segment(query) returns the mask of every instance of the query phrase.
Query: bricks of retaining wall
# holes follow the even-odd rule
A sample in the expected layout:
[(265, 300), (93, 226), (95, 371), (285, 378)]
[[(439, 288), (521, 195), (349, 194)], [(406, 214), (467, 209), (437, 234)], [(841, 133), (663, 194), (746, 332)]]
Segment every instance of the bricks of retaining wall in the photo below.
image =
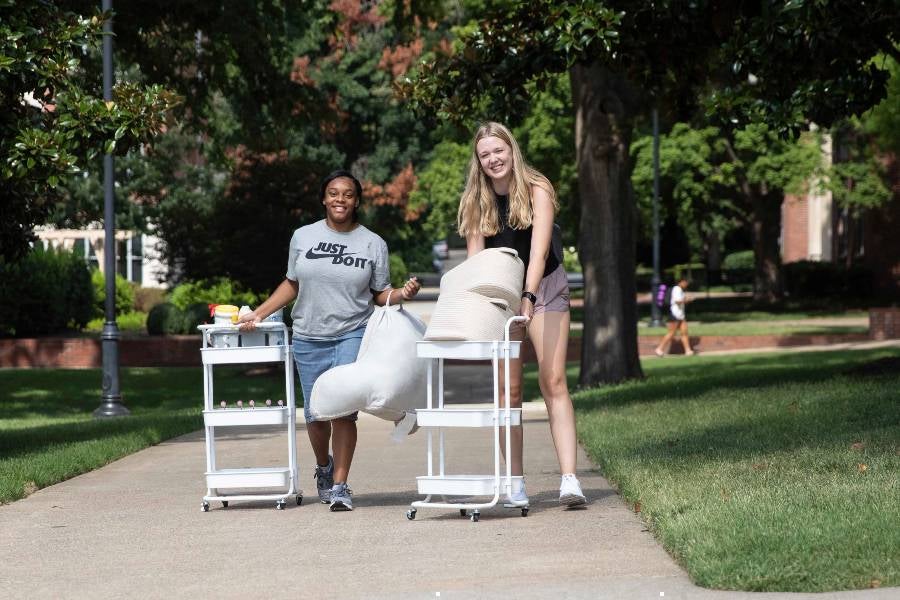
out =
[(869, 328), (869, 337), (875, 340), (900, 339), (900, 307), (890, 307), (886, 308), (876, 308), (870, 309), (869, 314), (870, 327)]
[[(31, 338), (27, 339), (0, 339), (0, 367), (37, 368), (99, 368), (102, 364), (102, 347), (99, 338)], [(196, 336), (162, 336), (158, 337), (147, 337), (123, 338), (119, 340), (120, 366), (132, 367), (200, 366), (200, 339)]]
[[(36, 339), (0, 339), (0, 368), (99, 368), (102, 363), (101, 341), (96, 338), (40, 338)], [(200, 339), (196, 336), (168, 336), (124, 338), (119, 341), (120, 365), (124, 367), (200, 366)], [(691, 336), (692, 346), (699, 352), (731, 350), (751, 350), (756, 348), (805, 346), (867, 341), (869, 334), (850, 334), (725, 336)], [(639, 355), (651, 356), (662, 337), (639, 337)], [(569, 343), (566, 360), (578, 362), (581, 356), (581, 337), (571, 337)], [(522, 358), (532, 364), (536, 360), (533, 348), (527, 340), (522, 347)], [(890, 322), (893, 329), (885, 328), (884, 332), (893, 331), (893, 338), (900, 338), (900, 317), (894, 312)], [(670, 349), (670, 354), (684, 354), (681, 342), (676, 337)]]

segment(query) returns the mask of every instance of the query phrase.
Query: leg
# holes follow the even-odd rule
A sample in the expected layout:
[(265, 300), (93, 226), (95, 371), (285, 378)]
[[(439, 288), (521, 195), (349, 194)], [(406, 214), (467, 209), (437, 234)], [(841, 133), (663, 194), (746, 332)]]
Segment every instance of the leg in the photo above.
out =
[(680, 322), (680, 327), (681, 341), (685, 351), (685, 355), (693, 355), (694, 352), (691, 346), (689, 338), (688, 327), (686, 319), (681, 321)]
[(351, 465), (357, 441), (357, 425), (355, 420), (344, 418), (332, 420), (334, 433), (333, 438), (334, 470), (334, 479), (335, 483), (347, 483), (349, 471)]
[(316, 461), (319, 466), (327, 466), (329, 461), (329, 447), (332, 431), (332, 426), (330, 421), (313, 421), (307, 423), (307, 432)]
[(535, 348), (538, 363), (540, 388), (548, 410), (551, 432), (562, 474), (574, 474), (576, 468), (577, 440), (573, 405), (568, 390), (565, 367), (569, 332), (570, 317), (569, 312), (554, 312), (548, 311), (534, 315), (529, 328), (529, 336)]
[(668, 329), (667, 332), (656, 349), (656, 354), (662, 356), (668, 352), (677, 327), (677, 322), (673, 321), (669, 321), (667, 325)]
[[(512, 475), (523, 475), (523, 433), (522, 426), (511, 427), (510, 434), (511, 457), (506, 457), (505, 450), (505, 427), (500, 427), (500, 447), (504, 460), (509, 460)], [(521, 388), (522, 378), (522, 359), (511, 359), (510, 364), (510, 408), (521, 408), (522, 402), (522, 392)], [(503, 361), (500, 361), (499, 372), (500, 406), (505, 408), (507, 400), (505, 396), (505, 369)], [(511, 339), (517, 339), (521, 340), (522, 336), (521, 330), (511, 332)]]

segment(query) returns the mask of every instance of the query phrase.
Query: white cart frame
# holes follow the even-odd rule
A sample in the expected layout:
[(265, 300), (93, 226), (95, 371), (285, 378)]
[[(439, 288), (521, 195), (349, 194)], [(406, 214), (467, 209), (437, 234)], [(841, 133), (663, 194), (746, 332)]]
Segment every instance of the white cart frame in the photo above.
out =
[[(302, 503), (302, 492), (298, 487), (298, 475), (296, 441), (296, 414), (292, 357), (289, 330), (282, 322), (264, 322), (257, 325), (257, 332), (240, 332), (237, 325), (200, 325), (202, 344), (201, 353), (203, 366), (204, 410), (207, 494), (203, 497), (202, 510), (208, 512), (211, 501), (221, 501), (224, 508), (231, 500), (248, 501), (274, 500), (277, 509), (283, 509), (288, 498), (295, 497), (298, 505)], [(286, 399), (284, 406), (261, 406), (238, 408), (215, 408), (212, 368), (216, 365), (252, 363), (271, 363), (282, 362), (284, 366)], [(287, 466), (256, 468), (217, 469), (215, 434), (217, 428), (222, 427), (280, 425), (285, 426), (287, 438)], [(270, 493), (222, 493), (221, 489), (238, 489), (243, 488), (286, 488), (282, 491)]]
[[(501, 475), (500, 427), (505, 427), (505, 456), (511, 457), (511, 427), (522, 425), (522, 409), (512, 409), (507, 401), (505, 407), (500, 408), (499, 377), (499, 362), (504, 362), (504, 389), (506, 399), (510, 394), (510, 359), (519, 358), (521, 342), (510, 340), (510, 326), (516, 321), (525, 321), (524, 317), (515, 316), (506, 322), (503, 340), (479, 341), (417, 341), (417, 356), (429, 359), (427, 375), (427, 407), (417, 411), (417, 424), (427, 429), (427, 475), (417, 477), (417, 491), (428, 496), (423, 500), (412, 502), (406, 514), (409, 520), (414, 520), (418, 508), (458, 509), (461, 516), (469, 516), (474, 523), (479, 520), (481, 510), (496, 506), (502, 494), (511, 495), (524, 487), (524, 476), (512, 476), (510, 460), (506, 460), (505, 475)], [(493, 408), (444, 408), (444, 363), (445, 359), (470, 360), (490, 359), (493, 377)], [(494, 433), (494, 475), (448, 475), (445, 471), (445, 440), (444, 429), (448, 427), (475, 427), (492, 428)], [(493, 496), (489, 502), (449, 502), (445, 495), (470, 496)], [(529, 502), (506, 502), (504, 507), (520, 509), (523, 517), (528, 515)], [(434, 469), (434, 428), (438, 430), (438, 468)], [(437, 371), (437, 406), (433, 389), (435, 367)], [(430, 501), (434, 494), (442, 496), (442, 502)]]

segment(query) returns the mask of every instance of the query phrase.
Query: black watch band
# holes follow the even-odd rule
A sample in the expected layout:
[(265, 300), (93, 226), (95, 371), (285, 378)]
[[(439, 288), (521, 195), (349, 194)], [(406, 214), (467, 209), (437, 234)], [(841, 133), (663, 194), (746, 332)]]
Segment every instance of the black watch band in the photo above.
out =
[(536, 304), (537, 298), (535, 294), (527, 291), (523, 291), (521, 297), (530, 300), (533, 305)]

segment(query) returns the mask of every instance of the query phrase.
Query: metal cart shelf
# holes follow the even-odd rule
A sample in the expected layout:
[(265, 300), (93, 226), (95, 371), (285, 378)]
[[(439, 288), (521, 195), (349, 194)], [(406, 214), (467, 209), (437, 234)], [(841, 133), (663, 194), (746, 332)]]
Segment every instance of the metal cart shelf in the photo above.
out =
[[(220, 501), (225, 508), (232, 501), (255, 501), (274, 500), (277, 509), (283, 509), (288, 499), (295, 496), (298, 506), (302, 503), (302, 493), (298, 488), (298, 476), (296, 448), (296, 415), (292, 358), (287, 326), (280, 322), (263, 322), (258, 325), (256, 332), (245, 333), (239, 331), (237, 325), (201, 325), (203, 374), (206, 465), (205, 475), (207, 491), (201, 506), (204, 512), (209, 510), (211, 501)], [(286, 401), (283, 406), (259, 406), (239, 408), (216, 408), (214, 399), (213, 368), (217, 365), (248, 363), (277, 363), (284, 363)], [(216, 462), (216, 430), (223, 427), (282, 426), (287, 437), (287, 466), (246, 468), (218, 468)], [(257, 491), (272, 487), (269, 493)], [(253, 489), (248, 493), (240, 492)]]
[[(427, 497), (423, 500), (413, 502), (406, 514), (409, 520), (415, 519), (418, 508), (458, 509), (461, 516), (469, 516), (474, 523), (479, 520), (481, 510), (496, 506), (502, 494), (515, 495), (524, 486), (524, 476), (512, 476), (510, 462), (506, 461), (505, 474), (501, 474), (500, 428), (505, 427), (505, 456), (511, 456), (511, 440), (510, 427), (522, 424), (521, 409), (500, 406), (499, 374), (500, 362), (504, 365), (506, 398), (510, 393), (509, 360), (519, 357), (521, 342), (510, 340), (510, 326), (517, 321), (524, 321), (524, 317), (513, 317), (506, 322), (504, 340), (478, 341), (425, 341), (417, 343), (417, 356), (429, 359), (427, 375), (427, 408), (417, 410), (417, 424), (427, 431), (427, 475), (417, 477), (417, 491)], [(490, 360), (493, 376), (493, 406), (489, 408), (449, 408), (444, 406), (444, 363), (446, 359), (469, 360)], [(494, 434), (494, 474), (446, 474), (445, 469), (445, 428), (490, 428)], [(448, 496), (492, 496), (491, 500), (484, 502), (454, 502), (446, 500)], [(523, 517), (528, 515), (529, 507), (527, 502), (506, 502), (504, 507), (519, 509)], [(435, 429), (438, 434), (437, 470), (435, 469), (434, 436)], [(443, 501), (438, 503), (431, 500), (434, 495), (440, 495)], [(437, 394), (434, 393), (435, 370), (437, 374)]]

